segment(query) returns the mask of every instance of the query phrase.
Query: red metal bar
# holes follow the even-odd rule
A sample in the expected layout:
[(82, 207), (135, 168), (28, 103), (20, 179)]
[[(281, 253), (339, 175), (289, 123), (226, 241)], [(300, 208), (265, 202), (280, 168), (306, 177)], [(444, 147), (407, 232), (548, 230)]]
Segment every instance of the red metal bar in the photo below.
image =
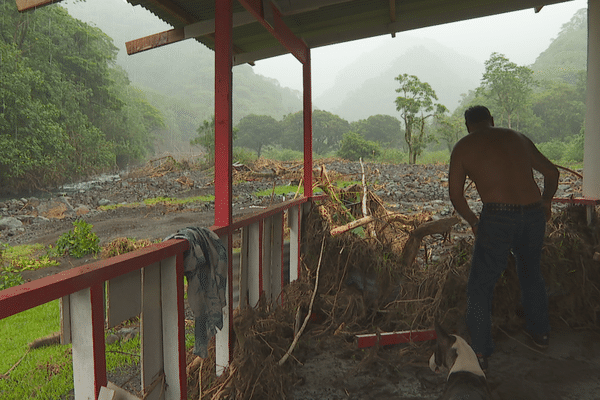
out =
[[(232, 93), (233, 21), (232, 0), (215, 0), (215, 155), (215, 225), (229, 227), (232, 222)], [(228, 327), (224, 327), (228, 332), (229, 341), (228, 348), (229, 363), (233, 358), (234, 335), (233, 324), (233, 290), (232, 251), (232, 232), (227, 233), (228, 246)]]
[(264, 239), (263, 234), (264, 236), (264, 218), (259, 223), (258, 228), (259, 226), (259, 236), (258, 241), (259, 239), (258, 258), (259, 266), (258, 270), (259, 276), (259, 299), (263, 295), (264, 291), (263, 268), (263, 254), (264, 248), (263, 250)]
[(158, 243), (136, 251), (68, 270), (1, 291), (0, 296), (0, 319), (2, 319), (48, 302), (90, 287), (94, 287), (98, 282), (103, 282), (132, 271), (137, 270), (161, 260), (174, 256), (189, 249), (189, 241), (182, 239), (174, 239), (166, 242)]
[(302, 63), (305, 64), (308, 59), (308, 48), (305, 43), (294, 34), (287, 26), (283, 20), (281, 14), (277, 8), (271, 3), (273, 18), (273, 25), (270, 24), (265, 18), (262, 0), (238, 0), (244, 7), (249, 12), (254, 15), (258, 22), (262, 24), (280, 43)]
[(585, 205), (596, 205), (600, 204), (600, 199), (591, 198), (587, 197), (582, 197), (584, 198), (553, 198), (552, 200), (553, 202), (562, 203), (574, 204)]
[(215, 226), (229, 226), (232, 221), (232, 98), (232, 6), (232, 0), (215, 0), (215, 155)]
[(95, 397), (98, 398), (101, 387), (107, 385), (106, 362), (104, 327), (104, 296), (103, 292), (104, 282), (102, 282), (90, 287), (91, 312), (92, 320), (92, 337), (94, 372), (94, 389)]
[(433, 340), (437, 338), (435, 330), (420, 330), (416, 331), (405, 331), (382, 333), (379, 336), (379, 341), (377, 334), (372, 334), (356, 335), (358, 348), (372, 347), (378, 344), (382, 346), (403, 343)]
[(303, 65), (303, 114), (304, 136), (304, 197), (313, 197), (313, 180), (312, 166), (313, 162), (312, 155), (312, 103), (311, 80), (311, 65), (310, 52), (308, 49), (306, 61)]

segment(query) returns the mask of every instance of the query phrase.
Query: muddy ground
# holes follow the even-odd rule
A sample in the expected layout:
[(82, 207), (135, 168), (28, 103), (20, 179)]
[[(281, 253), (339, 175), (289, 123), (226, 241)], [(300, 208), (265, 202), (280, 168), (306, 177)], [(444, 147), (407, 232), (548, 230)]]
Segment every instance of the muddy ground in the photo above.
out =
[[(290, 379), (286, 381), (286, 398), (299, 400), (378, 399), (437, 399), (442, 392), (445, 378), (430, 371), (427, 364), (434, 343), (428, 342), (389, 346), (381, 348), (358, 349), (354, 336), (342, 330), (324, 335), (318, 321), (311, 321), (293, 357), (286, 361)], [(497, 349), (491, 358), (487, 377), (495, 399), (527, 400), (548, 399), (600, 399), (600, 332), (598, 321), (587, 319), (587, 323), (575, 323), (560, 312), (553, 313), (550, 348), (542, 352), (535, 350), (515, 323), (497, 325), (494, 330)], [(149, 207), (122, 207), (111, 211), (93, 212), (84, 217), (104, 244), (118, 237), (161, 239), (187, 226), (212, 226), (214, 218), (213, 207), (209, 204), (192, 209), (184, 207), (177, 209), (160, 205)], [(379, 193), (389, 209), (409, 213), (409, 209), (417, 212), (427, 204), (430, 214), (448, 215), (447, 198), (437, 199), (444, 190), (443, 174), (446, 166), (422, 166), (417, 170), (382, 165), (369, 167), (379, 175)], [(13, 244), (34, 243), (52, 244), (63, 233), (72, 228), (72, 218), (59, 218), (24, 226), (22, 230), (2, 237), (2, 241)], [(432, 181), (438, 182), (423, 196), (432, 198), (398, 198), (385, 194), (385, 173), (402, 179), (394, 179), (395, 191), (402, 187), (415, 193)], [(236, 185), (236, 205), (233, 213), (237, 216), (254, 211), (265, 202), (243, 193), (242, 185)], [(26, 279), (32, 279), (94, 261), (91, 257), (76, 259), (65, 257), (61, 266), (40, 271), (22, 273)], [(469, 240), (469, 233), (465, 226), (458, 224), (445, 245), (430, 244), (430, 253), (453, 245), (452, 241)], [(446, 321), (453, 332), (467, 337), (459, 308), (446, 316)], [(213, 190), (208, 177), (201, 184), (191, 187), (182, 196), (209, 193)], [(559, 304), (581, 289), (575, 285), (554, 296), (551, 304)], [(581, 266), (588, 271), (600, 269), (600, 263), (587, 261)], [(116, 195), (126, 191), (122, 184), (114, 184), (111, 189)], [(120, 376), (111, 376), (113, 380), (125, 380), (132, 371), (124, 371)], [(465, 288), (457, 285), (453, 290), (461, 296)], [(363, 326), (363, 331), (376, 331), (377, 326)], [(243, 393), (237, 398), (262, 398)], [(99, 197), (87, 191), (79, 197)], [(576, 307), (571, 310), (575, 318), (578, 312)], [(591, 282), (593, 286), (600, 287), (600, 282)], [(246, 190), (257, 189), (255, 183)], [(569, 191), (564, 182), (562, 190)], [(273, 178), (265, 185), (273, 185)], [(111, 192), (104, 187), (104, 194)], [(357, 176), (355, 164), (353, 176)], [(436, 254), (429, 254), (429, 260)]]

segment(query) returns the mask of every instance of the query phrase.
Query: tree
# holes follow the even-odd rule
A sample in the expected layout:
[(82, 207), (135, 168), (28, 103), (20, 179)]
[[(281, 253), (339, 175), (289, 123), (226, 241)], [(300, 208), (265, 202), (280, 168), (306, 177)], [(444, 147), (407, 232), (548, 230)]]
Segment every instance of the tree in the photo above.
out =
[(250, 114), (241, 119), (237, 126), (239, 136), (236, 140), (236, 145), (249, 148), (257, 152), (257, 157), (261, 157), (261, 150), (267, 145), (273, 144), (280, 133), (280, 129), (279, 122), (272, 117), (265, 115)]
[(399, 83), (400, 87), (395, 90), (402, 95), (395, 100), (397, 110), (399, 111), (405, 127), (405, 140), (409, 150), (409, 164), (415, 164), (417, 158), (422, 152), (426, 145), (433, 140), (433, 136), (427, 132), (427, 127), (426, 122), (431, 117), (445, 113), (447, 111), (446, 107), (433, 101), (438, 99), (434, 91), (428, 83), (422, 82), (415, 75), (402, 74), (395, 78)]
[(364, 137), (357, 133), (350, 131), (343, 135), (343, 138), (340, 145), (340, 148), (337, 153), (338, 156), (345, 159), (355, 161), (361, 158), (365, 159), (372, 158), (379, 155), (382, 152), (379, 144), (375, 142), (366, 140)]
[(458, 140), (466, 134), (466, 131), (463, 118), (455, 114), (449, 115), (442, 114), (437, 117), (435, 123), (437, 130), (437, 136), (445, 142), (450, 153)]
[[(319, 110), (315, 110), (312, 115), (312, 127), (313, 149), (314, 153), (321, 155), (337, 150), (344, 134), (350, 131), (350, 124), (345, 120), (336, 115), (326, 111)], [(301, 111), (296, 113), (285, 116), (282, 122), (282, 129), (283, 133), (281, 139), (278, 143), (284, 148), (288, 148), (298, 151), (303, 151), (303, 115)]]
[(379, 114), (380, 115), (374, 115), (362, 120), (357, 121), (351, 124), (353, 131), (361, 135), (366, 140), (377, 142), (384, 144), (388, 144), (396, 148), (400, 147), (400, 141), (398, 137), (398, 133), (401, 129), (401, 122), (396, 118), (392, 116)]
[(209, 164), (214, 162), (215, 135), (215, 116), (213, 113), (211, 120), (204, 120), (197, 130), (198, 136), (190, 141), (190, 145), (196, 145), (204, 147), (206, 151), (206, 159)]
[(574, 136), (580, 133), (584, 122), (586, 109), (585, 100), (581, 92), (579, 92), (575, 86), (559, 81), (555, 81), (546, 83), (546, 88), (543, 92), (533, 95), (532, 107), (533, 113), (539, 118), (541, 125), (537, 133), (532, 132), (531, 139), (538, 142), (545, 141), (549, 141), (554, 139), (563, 140)]
[(533, 77), (533, 72), (530, 68), (523, 66), (519, 66), (514, 63), (509, 61), (504, 55), (494, 52), (485, 63), (485, 71), (483, 75), (481, 83), (477, 90), (477, 94), (493, 101), (495, 110), (499, 111), (499, 115), (495, 115), (495, 120), (498, 125), (504, 125), (510, 128), (518, 129), (519, 116), (524, 116), (528, 107), (534, 84)]

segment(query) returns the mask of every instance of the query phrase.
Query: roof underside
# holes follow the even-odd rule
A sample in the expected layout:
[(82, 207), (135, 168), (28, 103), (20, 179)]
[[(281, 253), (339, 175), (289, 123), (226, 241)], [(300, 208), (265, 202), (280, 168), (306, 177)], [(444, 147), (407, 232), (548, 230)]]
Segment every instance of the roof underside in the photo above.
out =
[[(282, 19), (289, 29), (310, 48), (318, 47), (370, 37), (399, 32), (458, 21), (525, 9), (539, 10), (540, 6), (564, 2), (566, 0), (273, 0), (272, 2), (281, 13)], [(142, 6), (176, 29), (185, 28), (186, 37), (192, 37), (214, 51), (214, 32), (215, 0), (127, 0), (130, 4)], [(288, 53), (287, 49), (237, 1), (233, 0), (234, 23), (233, 36), (234, 64), (240, 64)], [(264, 2), (263, 10), (268, 10), (267, 1), (253, 0), (247, 2), (259, 5)], [(269, 22), (269, 17), (265, 11), (264, 19)]]

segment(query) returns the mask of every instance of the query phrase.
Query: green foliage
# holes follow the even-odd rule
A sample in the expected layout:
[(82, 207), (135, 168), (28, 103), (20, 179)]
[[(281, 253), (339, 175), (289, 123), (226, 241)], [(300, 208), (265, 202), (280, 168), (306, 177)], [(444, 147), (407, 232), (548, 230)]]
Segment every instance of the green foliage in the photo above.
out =
[(192, 145), (196, 145), (204, 147), (206, 151), (206, 158), (209, 163), (214, 162), (215, 131), (215, 117), (213, 113), (211, 120), (204, 120), (197, 130), (198, 136), (191, 140), (190, 143)]
[(584, 145), (584, 137), (583, 133), (580, 133), (564, 140), (554, 139), (550, 141), (538, 144), (537, 146), (541, 153), (545, 155), (547, 158), (556, 163), (578, 163), (583, 161)]
[(42, 244), (24, 245), (16, 246), (12, 247), (7, 244), (0, 244), (0, 290), (1, 290), (24, 283), (23, 279), (20, 273), (27, 270), (34, 270), (60, 264), (57, 261), (52, 259), (45, 253), (45, 248)]
[(453, 147), (458, 141), (462, 137), (467, 133), (464, 123), (464, 118), (455, 114), (450, 115), (441, 115), (436, 118), (435, 125), (437, 132), (436, 136), (445, 142), (448, 150), (451, 152)]
[(357, 121), (351, 124), (351, 127), (353, 131), (359, 134), (365, 139), (369, 141), (377, 142), (383, 145), (390, 145), (396, 148), (401, 148), (402, 143), (400, 135), (401, 129), (401, 122), (396, 118), (392, 116), (378, 114), (380, 115), (374, 115), (362, 120)]
[(20, 285), (24, 283), (24, 281), (21, 275), (18, 271), (11, 270), (4, 268), (0, 271), (0, 291), (7, 289), (11, 287)]
[(88, 254), (97, 254), (101, 249), (99, 245), (99, 237), (93, 232), (91, 230), (94, 226), (82, 220), (77, 220), (73, 222), (74, 229), (62, 234), (57, 241), (56, 245), (53, 249), (54, 253), (60, 256), (67, 254), (77, 258), (80, 258)]
[(163, 126), (162, 118), (155, 108), (149, 105), (139, 91), (132, 89), (125, 72), (114, 65), (118, 49), (102, 31), (69, 16), (65, 9), (58, 6), (46, 7), (30, 13), (17, 13), (15, 2), (0, 0), (2, 11), (0, 21), (0, 185), (18, 190), (57, 185), (71, 179), (107, 170), (118, 163), (122, 165), (140, 160), (152, 150), (154, 130)]
[(444, 114), (447, 110), (446, 107), (433, 101), (438, 99), (435, 92), (428, 83), (420, 81), (418, 77), (414, 75), (409, 75), (405, 73), (396, 77), (395, 80), (399, 82), (400, 87), (396, 89), (396, 92), (402, 94), (395, 99), (397, 112), (399, 111), (405, 127), (405, 141), (409, 150), (409, 163), (415, 164), (418, 156), (420, 155), (427, 144), (434, 140), (434, 136), (428, 131), (426, 121), (431, 117)]
[(349, 132), (344, 134), (340, 147), (337, 153), (339, 157), (346, 159), (355, 161), (361, 159), (371, 159), (376, 157), (382, 152), (379, 144), (375, 142), (367, 140), (359, 134), (354, 132)]
[(244, 164), (250, 164), (255, 161), (257, 160), (257, 156), (251, 151), (249, 151), (243, 148), (234, 147), (232, 156), (234, 162), (238, 162)]
[(285, 148), (281, 148), (281, 145), (276, 147), (268, 147), (264, 152), (264, 158), (272, 160), (287, 161), (293, 161), (297, 160), (298, 161), (303, 160), (303, 152)]
[(477, 94), (491, 101), (496, 112), (494, 116), (496, 124), (500, 126), (506, 126), (513, 129), (518, 129), (518, 124), (519, 120), (524, 118), (527, 110), (529, 110), (530, 99), (533, 89), (533, 72), (530, 68), (523, 66), (519, 66), (514, 63), (509, 61), (504, 55), (494, 52), (485, 63), (485, 71), (482, 78), (481, 84), (477, 90)]
[(400, 149), (387, 148), (383, 148), (381, 154), (375, 159), (377, 162), (395, 164), (408, 163), (408, 154)]
[[(313, 153), (323, 155), (337, 151), (344, 134), (350, 131), (350, 124), (345, 120), (336, 115), (326, 111), (319, 110), (315, 110), (312, 115)], [(296, 151), (303, 151), (303, 112), (299, 112), (285, 116), (281, 123), (282, 134), (279, 142), (275, 143)]]

